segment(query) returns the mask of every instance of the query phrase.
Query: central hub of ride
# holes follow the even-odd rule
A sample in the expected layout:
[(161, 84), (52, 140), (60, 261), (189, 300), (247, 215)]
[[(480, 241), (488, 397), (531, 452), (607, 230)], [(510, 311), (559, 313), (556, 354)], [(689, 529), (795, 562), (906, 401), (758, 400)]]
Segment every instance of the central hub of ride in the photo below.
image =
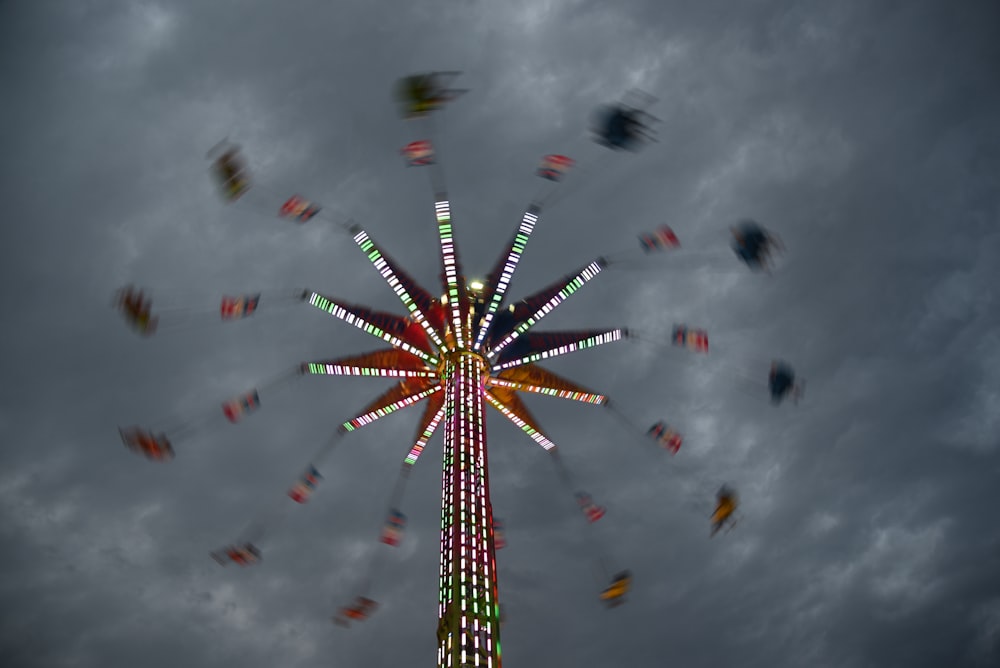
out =
[(463, 358), (471, 358), (473, 363), (480, 369), (480, 385), (484, 386), (485, 380), (490, 374), (490, 365), (486, 357), (479, 353), (466, 349), (447, 351), (442, 356), (436, 368), (439, 378), (443, 380), (456, 368), (461, 364)]

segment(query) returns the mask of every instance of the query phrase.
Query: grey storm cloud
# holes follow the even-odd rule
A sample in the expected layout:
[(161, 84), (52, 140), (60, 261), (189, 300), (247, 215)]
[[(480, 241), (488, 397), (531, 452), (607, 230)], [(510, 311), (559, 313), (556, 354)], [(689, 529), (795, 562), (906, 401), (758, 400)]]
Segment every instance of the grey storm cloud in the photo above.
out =
[[(645, 341), (622, 342), (551, 361), (549, 368), (613, 398), (630, 425), (600, 408), (532, 396), (526, 400), (581, 485), (609, 510), (602, 522), (586, 528), (545, 452), (492, 412), (488, 416), (493, 504), (506, 523), (508, 545), (498, 556), (506, 665), (921, 667), (996, 665), (1000, 657), (1000, 537), (995, 515), (1000, 457), (1000, 234), (999, 11), (990, 2), (616, 2), (554, 1), (378, 3), (45, 1), (0, 3), (0, 132), (4, 329), (0, 407), (0, 665), (15, 667), (430, 665), (435, 652), (440, 436), (431, 441), (410, 477), (403, 504), (410, 521), (404, 545), (392, 551), (376, 542), (391, 489), (413, 438), (417, 410), (402, 411), (342, 439), (324, 471), (324, 485), (267, 536), (260, 566), (222, 569), (207, 556), (281, 497), (318, 446), (389, 383), (371, 379), (305, 378), (264, 398), (259, 415), (178, 441), (176, 460), (160, 467), (122, 449), (115, 426), (196, 419), (233, 395), (304, 362), (376, 349), (373, 339), (313, 309), (264, 301), (257, 316), (227, 325), (211, 316), (221, 294), (284, 294), (303, 287), (400, 314), (402, 306), (345, 234), (319, 222), (299, 227), (275, 218), (270, 201), (298, 192), (359, 223), (420, 283), (436, 286), (439, 263), (426, 173), (404, 167), (399, 150), (419, 128), (400, 119), (390, 91), (399, 77), (417, 71), (460, 70), (465, 94), (433, 119), (463, 263), (469, 277), (487, 273), (540, 184), (533, 172), (543, 154), (563, 152), (581, 163), (540, 219), (508, 294), (522, 298), (601, 255), (637, 248), (636, 235), (666, 222), (679, 233), (683, 249), (667, 257), (609, 269), (546, 319), (545, 329), (627, 327), (664, 340), (677, 321), (708, 328), (713, 350), (703, 359)], [(636, 153), (614, 154), (589, 141), (591, 113), (636, 87), (656, 96), (657, 140)], [(728, 251), (728, 225), (752, 216), (780, 234), (788, 250), (773, 276), (750, 274)], [(132, 335), (110, 307), (113, 291), (129, 282), (149, 288), (157, 305), (191, 309), (148, 341)], [(225, 137), (243, 146), (256, 184), (247, 202), (224, 206), (209, 180), (205, 151)], [(772, 408), (761, 386), (771, 358), (788, 359), (808, 382), (803, 402)], [(378, 554), (371, 590), (381, 607), (368, 622), (344, 632), (328, 620), (353, 595)], [(598, 602), (600, 560), (636, 575), (628, 604), (609, 612)], [(742, 518), (732, 531), (708, 539), (714, 493), (724, 481), (740, 490)], [(629, 428), (663, 419), (685, 433), (685, 447), (673, 458)]]

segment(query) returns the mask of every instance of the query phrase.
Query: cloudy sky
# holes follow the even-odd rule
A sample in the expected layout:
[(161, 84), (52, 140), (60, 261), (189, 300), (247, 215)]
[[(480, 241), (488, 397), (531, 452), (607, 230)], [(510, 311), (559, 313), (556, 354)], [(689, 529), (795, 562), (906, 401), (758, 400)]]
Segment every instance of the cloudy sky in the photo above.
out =
[[(609, 513), (589, 530), (544, 452), (491, 411), (488, 417), (493, 504), (507, 524), (509, 546), (499, 553), (504, 660), (508, 666), (812, 666), (826, 668), (985, 666), (1000, 663), (1000, 533), (995, 514), (1000, 457), (1000, 318), (998, 314), (1000, 127), (1000, 14), (990, 2), (729, 2), (533, 0), (442, 2), (10, 0), (0, 3), (0, 176), (4, 319), (0, 419), (0, 665), (15, 667), (432, 665), (435, 648), (440, 437), (414, 468), (403, 502), (411, 530), (396, 551), (375, 542), (391, 489), (413, 436), (418, 411), (403, 411), (348, 437), (328, 462), (324, 486), (263, 540), (264, 562), (253, 569), (221, 568), (207, 556), (282, 495), (321, 442), (389, 383), (362, 379), (308, 378), (262, 396), (262, 411), (234, 427), (215, 414), (221, 401), (303, 362), (372, 350), (378, 342), (318, 311), (272, 298), (299, 286), (401, 314), (401, 305), (349, 238), (320, 221), (299, 228), (271, 215), (275, 200), (298, 191), (361, 223), (418, 280), (430, 286), (438, 273), (431, 192), (424, 172), (404, 167), (397, 150), (424, 130), (399, 118), (390, 93), (396, 78), (418, 70), (460, 70), (466, 94), (433, 120), (467, 274), (486, 273), (542, 182), (532, 173), (543, 153), (566, 153), (581, 163), (542, 217), (510, 292), (523, 297), (602, 254), (636, 248), (636, 234), (668, 222), (686, 245), (680, 254), (602, 275), (546, 321), (546, 329), (624, 326), (655, 336), (677, 321), (708, 327), (714, 349), (705, 360), (633, 340), (554, 361), (548, 367), (613, 397), (639, 427), (665, 418), (686, 434), (685, 447), (673, 458), (628, 430), (604, 408), (527, 398), (578, 481)], [(656, 96), (658, 142), (635, 154), (612, 154), (587, 138), (590, 113), (636, 86)], [(162, 466), (131, 455), (120, 444), (116, 426), (194, 420), (208, 413), (217, 419), (177, 446), (177, 460)], [(727, 225), (748, 215), (782, 235), (788, 250), (774, 276), (750, 275), (727, 250)], [(208, 178), (206, 151), (226, 136), (242, 145), (258, 187), (236, 206), (222, 203)], [(176, 309), (152, 340), (134, 336), (109, 306), (115, 288), (130, 282), (152, 289), (154, 305)], [(772, 357), (787, 358), (809, 383), (804, 403), (772, 408), (759, 387)], [(382, 606), (371, 620), (346, 632), (328, 620), (354, 593), (380, 550), (371, 592)], [(602, 609), (595, 563), (600, 555), (636, 576), (627, 606)], [(707, 517), (723, 481), (740, 490), (742, 519), (732, 532), (709, 539)], [(257, 317), (223, 325), (213, 313), (221, 294), (264, 291)]]

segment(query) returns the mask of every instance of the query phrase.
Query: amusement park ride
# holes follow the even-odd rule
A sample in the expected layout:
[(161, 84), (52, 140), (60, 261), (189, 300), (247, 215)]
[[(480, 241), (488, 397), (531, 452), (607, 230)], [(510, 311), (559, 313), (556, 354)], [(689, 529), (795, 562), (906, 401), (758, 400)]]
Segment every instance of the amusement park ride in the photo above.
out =
[[(527, 392), (616, 408), (607, 398), (541, 367), (539, 361), (636, 336), (624, 328), (540, 333), (531, 329), (561, 303), (619, 259), (601, 257), (525, 299), (509, 302), (506, 291), (545, 204), (575, 161), (562, 155), (545, 156), (537, 174), (546, 181), (545, 193), (534, 199), (492, 271), (484, 281), (467, 281), (459, 259), (443, 172), (428, 134), (402, 149), (407, 163), (430, 170), (441, 257), (441, 297), (415, 283), (358, 224), (331, 220), (348, 233), (402, 302), (406, 316), (380, 312), (307, 289), (289, 297), (305, 302), (383, 341), (387, 345), (370, 353), (300, 364), (290, 373), (225, 402), (223, 415), (233, 423), (259, 408), (261, 390), (306, 374), (390, 377), (400, 381), (353, 418), (342, 423), (287, 493), (295, 503), (305, 503), (322, 480), (321, 465), (343, 436), (400, 409), (424, 401), (424, 409), (392, 495), (381, 541), (391, 546), (399, 545), (407, 522), (399, 507), (406, 479), (428, 441), (441, 427), (444, 441), (441, 510), (437, 664), (443, 668), (501, 666), (500, 623), (495, 550), (505, 545), (501, 521), (494, 518), (491, 504), (485, 414), (490, 405), (549, 453), (588, 522), (598, 521), (605, 511), (579, 488), (559, 458), (559, 452), (517, 394)], [(594, 131), (597, 143), (615, 149), (632, 149), (653, 138), (644, 105), (620, 103), (605, 109)], [(413, 75), (401, 81), (398, 91), (404, 117), (421, 120), (464, 92), (447, 87), (458, 72)], [(227, 201), (245, 200), (252, 183), (238, 146), (224, 143), (211, 152), (213, 172)], [(158, 462), (174, 457), (174, 441), (196, 430), (190, 420), (172, 429), (154, 431), (137, 427), (119, 430), (127, 448)], [(778, 238), (747, 222), (734, 233), (736, 254), (753, 269), (765, 268)], [(260, 541), (271, 518), (253, 523), (236, 542), (211, 554), (221, 564), (253, 565), (261, 560)], [(130, 286), (120, 291), (115, 303), (127, 322), (142, 335), (152, 335), (158, 322), (147, 296)], [(295, 194), (275, 209), (280, 216), (302, 223), (322, 216), (322, 206)], [(219, 311), (223, 320), (241, 319), (256, 313), (261, 294), (224, 297)], [(638, 254), (674, 250), (681, 244), (673, 230), (665, 226), (640, 236)], [(342, 608), (334, 621), (343, 626), (366, 619), (377, 607), (365, 586), (352, 603)], [(702, 353), (708, 352), (708, 335), (702, 330), (676, 325), (671, 344)], [(631, 584), (630, 572), (606, 576), (607, 586), (599, 597), (610, 607), (622, 604)], [(789, 366), (773, 367), (770, 385), (775, 400), (801, 393)], [(662, 421), (644, 433), (674, 454), (681, 448), (682, 436)], [(713, 514), (713, 535), (736, 509), (735, 493), (726, 493), (726, 508)]]

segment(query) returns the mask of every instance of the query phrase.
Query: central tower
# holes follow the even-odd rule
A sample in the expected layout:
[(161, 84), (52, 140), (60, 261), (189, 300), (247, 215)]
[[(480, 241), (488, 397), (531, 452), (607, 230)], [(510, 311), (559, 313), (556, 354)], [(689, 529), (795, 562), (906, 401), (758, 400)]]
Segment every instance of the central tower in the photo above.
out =
[(490, 500), (485, 419), (485, 381), (489, 374), (488, 362), (481, 355), (465, 350), (456, 350), (445, 357), (444, 372), (445, 410), (440, 547), (438, 647), (437, 658), (439, 668), (461, 668), (467, 666), (500, 667), (499, 612), (492, 511)]

